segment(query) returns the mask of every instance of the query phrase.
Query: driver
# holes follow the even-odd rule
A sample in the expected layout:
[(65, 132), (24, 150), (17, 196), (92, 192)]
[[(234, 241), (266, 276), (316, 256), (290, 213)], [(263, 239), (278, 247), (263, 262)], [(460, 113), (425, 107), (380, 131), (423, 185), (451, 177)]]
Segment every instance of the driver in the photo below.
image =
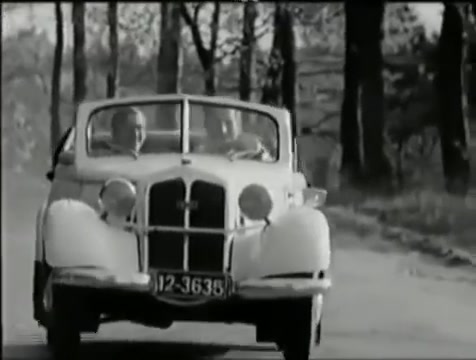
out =
[(204, 122), (207, 134), (207, 141), (200, 150), (202, 152), (220, 154), (227, 154), (233, 158), (243, 158), (265, 160), (265, 161), (272, 158), (265, 148), (260, 139), (256, 134), (248, 133), (242, 131), (241, 120), (235, 110), (223, 108), (210, 108), (206, 110)]
[(137, 157), (146, 138), (146, 120), (144, 114), (136, 108), (132, 107), (126, 107), (118, 110), (111, 118), (111, 128), (112, 140), (107, 146), (115, 153), (129, 153), (136, 157)]
[(233, 114), (229, 113), (226, 109), (205, 107), (204, 127), (206, 131), (206, 135), (205, 143), (198, 149), (202, 152), (213, 153), (218, 154), (227, 152), (228, 140), (234, 136), (229, 133), (230, 123), (233, 123)]

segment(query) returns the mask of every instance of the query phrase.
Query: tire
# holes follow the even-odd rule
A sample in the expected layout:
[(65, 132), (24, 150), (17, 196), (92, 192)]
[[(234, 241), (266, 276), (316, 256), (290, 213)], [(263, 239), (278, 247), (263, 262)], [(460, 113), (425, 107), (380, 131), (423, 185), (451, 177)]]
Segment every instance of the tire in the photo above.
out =
[(53, 290), (53, 298), (49, 315), (49, 320), (47, 326), (47, 344), (53, 359), (54, 360), (73, 360), (79, 358), (79, 354), (81, 339), (81, 334), (77, 319), (75, 312), (74, 299), (68, 296), (67, 292), (59, 288)]
[(47, 319), (47, 313), (45, 309), (44, 299), (45, 295), (45, 289), (47, 285), (48, 280), (51, 273), (51, 269), (45, 262), (35, 261), (34, 264), (33, 289), (33, 317), (41, 326), (45, 326)]
[(320, 345), (321, 341), (322, 331), (322, 318), (317, 325), (315, 333), (315, 345)]
[(62, 324), (57, 324), (54, 326), (52, 326), (47, 329), (47, 337), (48, 347), (52, 356), (52, 360), (61, 360), (78, 359), (79, 357), (80, 343), (81, 339), (79, 330), (76, 329), (70, 326), (66, 326)]
[(319, 306), (317, 297), (315, 296), (309, 299), (299, 300), (294, 301), (286, 311), (285, 318), (282, 324), (280, 340), (276, 343), (283, 354), (284, 360), (309, 360), (311, 355), (311, 351), (320, 340), (321, 324), (318, 315), (317, 306)]

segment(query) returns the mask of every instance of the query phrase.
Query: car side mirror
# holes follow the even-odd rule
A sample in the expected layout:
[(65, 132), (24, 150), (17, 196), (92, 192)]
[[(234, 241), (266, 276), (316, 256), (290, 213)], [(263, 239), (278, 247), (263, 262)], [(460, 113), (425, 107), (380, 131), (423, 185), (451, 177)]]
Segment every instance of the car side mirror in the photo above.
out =
[(327, 192), (325, 189), (319, 188), (310, 187), (303, 189), (303, 191), (304, 205), (307, 206), (315, 208), (320, 207), (324, 205), (327, 199)]
[(58, 157), (58, 163), (62, 165), (69, 166), (74, 164), (74, 154), (72, 151), (68, 150), (61, 152)]

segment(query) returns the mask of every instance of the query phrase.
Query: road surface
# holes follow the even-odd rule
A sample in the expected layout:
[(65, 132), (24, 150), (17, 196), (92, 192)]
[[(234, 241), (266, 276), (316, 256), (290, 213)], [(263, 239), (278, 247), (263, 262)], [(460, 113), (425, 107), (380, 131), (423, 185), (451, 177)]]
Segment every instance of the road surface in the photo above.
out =
[[(327, 298), (324, 322), (323, 345), (315, 351), (314, 358), (380, 358), (384, 357), (455, 358), (476, 358), (476, 274), (466, 269), (449, 269), (440, 264), (390, 247), (378, 239), (356, 239), (350, 234), (336, 233), (337, 248), (334, 263), (334, 288)], [(44, 343), (44, 332), (32, 321), (31, 292), (34, 220), (35, 212), (44, 193), (42, 187), (35, 182), (26, 179), (12, 181), (10, 176), (4, 183), (2, 202), (3, 272), (3, 359), (48, 359)], [(253, 327), (234, 325), (179, 324), (166, 331), (122, 323), (104, 326), (98, 335), (86, 338), (82, 358), (87, 359), (116, 359), (119, 354), (143, 360), (154, 359), (168, 360), (191, 359), (282, 359), (271, 344), (255, 344)]]

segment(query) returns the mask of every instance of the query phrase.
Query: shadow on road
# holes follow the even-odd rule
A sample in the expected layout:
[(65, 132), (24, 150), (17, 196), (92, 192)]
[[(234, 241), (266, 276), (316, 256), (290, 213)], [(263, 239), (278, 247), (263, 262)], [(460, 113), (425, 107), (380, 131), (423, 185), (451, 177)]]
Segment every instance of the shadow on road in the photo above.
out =
[[(127, 358), (134, 358), (144, 360), (154, 360), (158, 359), (165, 360), (191, 360), (218, 359), (224, 355), (229, 351), (249, 351), (253, 352), (270, 351), (269, 348), (246, 346), (180, 343), (176, 342), (140, 341), (129, 342), (123, 341), (96, 341), (92, 342), (86, 342), (82, 344), (80, 360), (115, 360), (120, 357)], [(6, 360), (44, 360), (49, 359), (49, 354), (45, 344), (33, 344), (31, 345), (8, 345), (3, 348), (3, 354), (2, 358)]]

